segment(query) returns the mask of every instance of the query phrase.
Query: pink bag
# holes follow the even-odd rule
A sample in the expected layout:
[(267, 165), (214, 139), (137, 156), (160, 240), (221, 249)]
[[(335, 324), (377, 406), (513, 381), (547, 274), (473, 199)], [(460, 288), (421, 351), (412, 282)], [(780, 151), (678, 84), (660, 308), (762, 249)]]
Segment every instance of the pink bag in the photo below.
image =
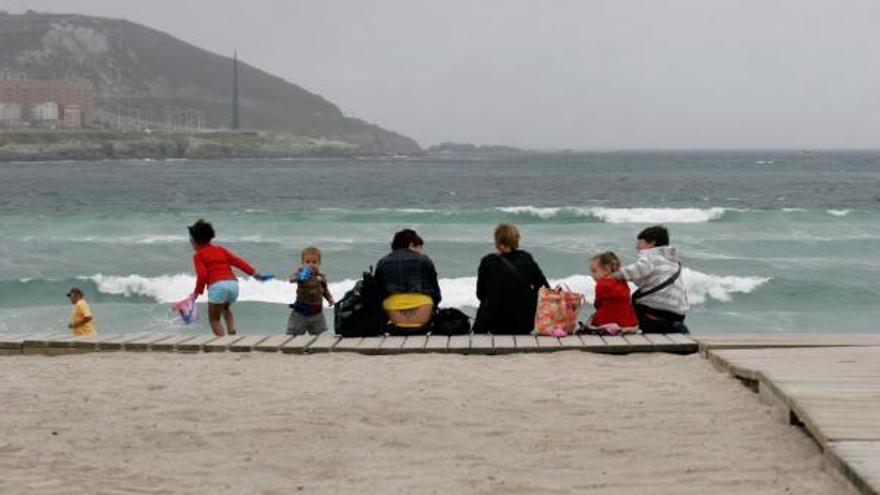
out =
[(572, 292), (567, 286), (560, 285), (553, 289), (542, 287), (539, 291), (535, 327), (539, 335), (553, 336), (570, 335), (574, 333), (580, 309), (584, 303), (584, 297), (581, 293)]
[(190, 324), (199, 320), (198, 308), (195, 302), (195, 297), (192, 294), (185, 299), (172, 304), (172, 310), (181, 320), (185, 324)]

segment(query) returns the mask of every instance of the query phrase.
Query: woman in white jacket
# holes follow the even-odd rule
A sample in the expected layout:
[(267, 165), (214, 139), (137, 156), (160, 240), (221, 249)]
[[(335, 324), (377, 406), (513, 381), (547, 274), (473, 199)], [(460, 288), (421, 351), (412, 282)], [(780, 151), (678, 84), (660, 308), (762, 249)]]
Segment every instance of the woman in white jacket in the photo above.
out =
[(638, 317), (640, 329), (645, 333), (690, 333), (684, 323), (685, 316), (689, 308), (685, 286), (681, 276), (682, 267), (676, 248), (669, 246), (669, 232), (664, 226), (651, 226), (638, 233), (637, 240), (638, 257), (635, 263), (622, 267), (614, 276), (634, 283), (639, 288), (633, 295), (633, 305)]

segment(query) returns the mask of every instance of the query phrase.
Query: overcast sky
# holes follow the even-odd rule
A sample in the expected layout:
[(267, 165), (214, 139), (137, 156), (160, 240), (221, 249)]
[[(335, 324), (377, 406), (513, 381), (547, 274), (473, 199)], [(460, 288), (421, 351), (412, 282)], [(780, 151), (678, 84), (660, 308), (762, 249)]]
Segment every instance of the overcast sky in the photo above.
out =
[(613, 149), (622, 148), (813, 148), (880, 147), (880, 4), (875, 0), (475, 0), (247, 0), (0, 0), (0, 9), (18, 13), (25, 7), (40, 11), (72, 12), (125, 18), (151, 26), (212, 51), (229, 55), (236, 47), (243, 60), (327, 97), (349, 114), (414, 137), (425, 147), (445, 140), (539, 148)]

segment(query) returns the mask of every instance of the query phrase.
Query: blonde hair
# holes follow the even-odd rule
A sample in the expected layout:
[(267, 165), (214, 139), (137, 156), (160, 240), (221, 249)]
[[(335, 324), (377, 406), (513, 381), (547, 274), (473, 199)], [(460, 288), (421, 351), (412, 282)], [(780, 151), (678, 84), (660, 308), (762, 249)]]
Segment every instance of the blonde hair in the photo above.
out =
[(591, 262), (596, 261), (599, 265), (612, 271), (618, 271), (621, 266), (621, 260), (614, 252), (608, 251), (606, 252), (598, 253), (590, 258)]
[(515, 225), (504, 223), (497, 226), (494, 233), (494, 238), (496, 246), (503, 246), (515, 250), (519, 248), (520, 238), (520, 233)]
[(303, 261), (306, 255), (313, 255), (317, 256), (319, 264), (322, 260), (322, 255), (320, 249), (314, 246), (310, 246), (303, 249), (301, 253), (301, 261)]

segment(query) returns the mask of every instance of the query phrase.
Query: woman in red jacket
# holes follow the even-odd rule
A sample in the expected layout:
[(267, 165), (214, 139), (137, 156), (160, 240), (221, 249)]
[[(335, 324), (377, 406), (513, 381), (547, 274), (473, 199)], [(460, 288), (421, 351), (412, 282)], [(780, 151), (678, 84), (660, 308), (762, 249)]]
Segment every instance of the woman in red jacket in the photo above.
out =
[(620, 268), (621, 262), (618, 256), (612, 252), (604, 252), (591, 257), (591, 274), (596, 282), (594, 306), (596, 311), (586, 325), (589, 329), (602, 331), (609, 334), (628, 333), (636, 331), (638, 326), (638, 319), (632, 306), (630, 289), (626, 281), (617, 279), (611, 275)]
[(191, 243), (195, 252), (193, 259), (197, 279), (193, 297), (201, 295), (207, 285), (208, 297), (209, 319), (213, 333), (218, 336), (224, 336), (224, 330), (221, 320), (221, 316), (226, 322), (226, 335), (236, 335), (233, 313), (230, 306), (238, 299), (238, 281), (231, 268), (234, 267), (249, 275), (259, 278), (260, 276), (252, 266), (242, 259), (220, 246), (210, 243), (215, 236), (212, 225), (200, 218), (196, 223), (188, 227)]

